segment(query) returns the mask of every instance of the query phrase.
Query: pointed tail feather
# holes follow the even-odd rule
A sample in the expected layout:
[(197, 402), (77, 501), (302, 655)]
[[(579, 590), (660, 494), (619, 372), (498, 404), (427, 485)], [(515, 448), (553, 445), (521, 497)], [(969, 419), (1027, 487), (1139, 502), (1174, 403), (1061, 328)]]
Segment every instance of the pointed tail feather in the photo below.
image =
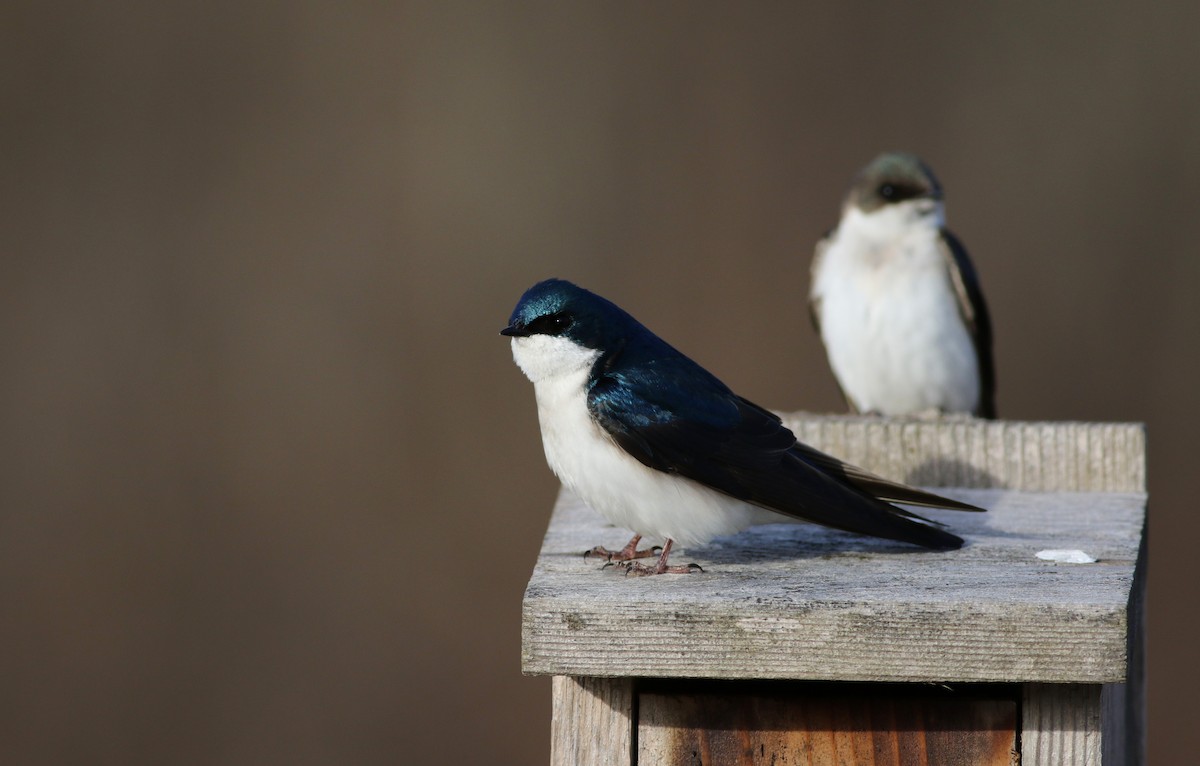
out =
[(923, 523), (904, 517), (894, 515), (890, 517), (897, 522), (895, 535), (876, 532), (871, 533), (878, 536), (909, 543), (936, 550), (952, 550), (961, 548), (964, 543), (963, 539), (931, 523)]
[(798, 442), (794, 448), (801, 458), (828, 475), (853, 486), (866, 494), (884, 501), (903, 503), (916, 506), (975, 512), (986, 512), (983, 508), (945, 497), (880, 477)]
[(964, 542), (960, 537), (945, 530), (938, 523), (880, 500), (868, 496), (849, 487), (844, 487), (835, 500), (825, 498), (821, 501), (804, 503), (802, 508), (783, 510), (806, 520), (845, 531), (909, 543), (932, 549), (949, 550), (961, 548)]

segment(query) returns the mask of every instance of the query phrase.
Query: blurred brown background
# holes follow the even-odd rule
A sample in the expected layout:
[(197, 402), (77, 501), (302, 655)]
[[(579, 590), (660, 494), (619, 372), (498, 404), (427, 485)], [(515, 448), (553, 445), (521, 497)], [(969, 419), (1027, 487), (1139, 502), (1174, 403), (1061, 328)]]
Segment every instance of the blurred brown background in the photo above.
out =
[(558, 485), (543, 464), (531, 387), (514, 367), (499, 331), (523, 288), (546, 276), (565, 276), (614, 299), (750, 398), (779, 409), (840, 410), (841, 403), (805, 311), (809, 258), (854, 172), (881, 149), (916, 150), (936, 169), (948, 194), (948, 221), (972, 251), (993, 311), (1004, 418), (1148, 421), (1154, 520), (1150, 614), (1150, 749), (1154, 763), (1184, 762), (1200, 745), (1192, 711), (1197, 597), (1193, 566), (1196, 402), (1200, 87), (1195, 58), (1200, 5), (1120, 3), (797, 7), (781, 4), (214, 3), (8, 3), (0, 13), (3, 263), (0, 274), (0, 761), (7, 763), (543, 763), (548, 753), (549, 682), (519, 675), (519, 602)]

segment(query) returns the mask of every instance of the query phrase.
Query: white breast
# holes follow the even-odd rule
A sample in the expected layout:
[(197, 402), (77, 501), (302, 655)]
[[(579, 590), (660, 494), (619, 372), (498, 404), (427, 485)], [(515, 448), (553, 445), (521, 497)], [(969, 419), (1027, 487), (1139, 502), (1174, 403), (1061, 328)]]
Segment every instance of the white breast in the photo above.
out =
[(586, 406), (585, 384), (598, 352), (586, 350), (565, 339), (535, 336), (513, 339), (514, 360), (534, 383), (544, 448), (548, 464), (563, 484), (611, 523), (647, 537), (662, 540), (670, 538), (684, 545), (704, 543), (716, 536), (731, 534), (753, 524), (780, 522), (792, 520), (722, 494), (690, 480), (648, 468), (626, 453), (592, 420)]
[(946, 264), (938, 246), (938, 221), (932, 215), (920, 216), (907, 204), (887, 206), (868, 215), (850, 207), (828, 246), (813, 281), (813, 295), (820, 300), (822, 338), (839, 384), (859, 409), (889, 415), (911, 414), (934, 408), (954, 412), (974, 411), (981, 395), (976, 353), (961, 316)]

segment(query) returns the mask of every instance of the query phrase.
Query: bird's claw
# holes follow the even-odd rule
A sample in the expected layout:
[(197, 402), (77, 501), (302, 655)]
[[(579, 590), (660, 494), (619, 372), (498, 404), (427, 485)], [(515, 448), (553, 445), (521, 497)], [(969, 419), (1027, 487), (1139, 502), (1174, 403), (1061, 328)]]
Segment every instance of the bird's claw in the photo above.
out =
[(694, 572), (705, 572), (699, 564), (691, 563), (685, 565), (663, 566), (648, 566), (637, 562), (627, 561), (615, 565), (625, 569), (625, 576), (648, 576), (662, 574), (690, 574)]
[(618, 551), (612, 551), (602, 546), (598, 546), (583, 552), (584, 559), (594, 558), (601, 558), (610, 564), (617, 562), (627, 562), (637, 558), (647, 558), (659, 555), (662, 550), (662, 546), (653, 546), (648, 549), (637, 550), (635, 546), (627, 546), (623, 549)]

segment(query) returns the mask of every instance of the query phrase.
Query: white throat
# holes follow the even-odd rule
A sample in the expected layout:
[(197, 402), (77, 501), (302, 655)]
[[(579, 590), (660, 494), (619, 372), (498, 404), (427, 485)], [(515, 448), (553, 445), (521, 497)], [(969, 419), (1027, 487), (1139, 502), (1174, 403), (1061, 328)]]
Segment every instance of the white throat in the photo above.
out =
[(568, 377), (574, 378), (582, 372), (585, 377), (600, 354), (597, 350), (584, 347), (566, 338), (539, 334), (526, 337), (513, 337), (511, 344), (514, 361), (530, 381), (537, 384), (559, 378)]
[(856, 206), (848, 206), (844, 211), (839, 227), (839, 236), (856, 238), (871, 242), (886, 243), (909, 236), (915, 231), (937, 232), (944, 224), (944, 207), (942, 203), (929, 200), (911, 200), (888, 205), (868, 213)]
[(692, 481), (648, 468), (629, 455), (592, 419), (587, 407), (587, 381), (599, 353), (563, 338), (539, 335), (515, 338), (512, 342), (514, 360), (534, 385), (544, 450), (548, 465), (562, 483), (613, 524), (657, 540), (671, 538), (684, 545), (704, 542), (715, 536), (733, 533), (751, 524), (785, 521), (789, 519), (714, 491)]

